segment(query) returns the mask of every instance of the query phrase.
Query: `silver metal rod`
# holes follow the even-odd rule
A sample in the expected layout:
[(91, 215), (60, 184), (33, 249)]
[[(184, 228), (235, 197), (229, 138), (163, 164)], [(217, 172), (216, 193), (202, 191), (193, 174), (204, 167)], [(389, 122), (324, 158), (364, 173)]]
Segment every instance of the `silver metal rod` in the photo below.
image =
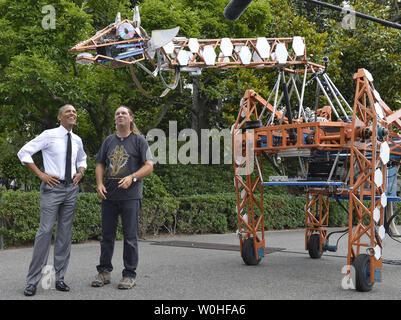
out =
[[(315, 78), (320, 88), (324, 94), (328, 101), (332, 110), (338, 119), (340, 118), (333, 104), (320, 80), (318, 76), (315, 77), (317, 78)], [(311, 70), (315, 73), (313, 70), (313, 69)]]
[(385, 26), (398, 29), (401, 30), (401, 24), (399, 24), (395, 22), (389, 21), (365, 14), (349, 9), (341, 7), (325, 2), (314, 0), (306, 0), (304, 1), (308, 2), (321, 6), (335, 10), (340, 12), (344, 12), (347, 14), (351, 14), (364, 19), (379, 23)]
[(261, 119), (267, 107), (267, 106), (270, 102), (271, 96), (272, 98), (273, 93), (276, 89), (276, 88), (279, 84), (279, 80), (281, 79), (278, 79), (275, 84), (275, 85), (272, 90), (268, 98), (266, 103), (259, 116), (259, 119)]
[(298, 157), (300, 166), (302, 173), (302, 174), (304, 178), (307, 178), (307, 174), (305, 166), (301, 157)]
[(255, 153), (254, 158), (255, 163), (256, 161), (258, 171), (261, 181), (262, 185), (264, 181), (263, 182), (263, 178), (262, 173), (260, 168), (258, 159)]
[[(278, 101), (277, 103), (279, 106), (284, 96), (284, 92), (282, 92)], [(289, 79), (287, 83), (287, 87), (288, 87), (291, 81), (291, 79)], [(290, 89), (289, 98), (291, 98), (292, 90), (293, 89)], [(284, 79), (284, 74), (283, 77)]]
[(344, 115), (344, 116), (348, 117), (348, 116), (342, 105), (338, 99), (336, 93), (331, 85), (329, 80), (327, 74), (323, 74), (323, 76), (326, 81), (329, 88), (337, 103), (340, 109)]
[(338, 94), (339, 94), (340, 98), (344, 101), (345, 104), (348, 108), (352, 115), (353, 112), (353, 110), (350, 106), (346, 100), (342, 95), (341, 93), (337, 88), (331, 79), (328, 77), (330, 83)]
[(331, 170), (327, 181), (330, 181), (334, 172), (336, 166), (338, 161), (341, 150), (339, 150), (336, 157)]
[[(301, 114), (301, 109), (302, 103), (301, 98), (298, 91), (294, 77), (295, 76), (291, 76), (291, 77), (293, 84), (298, 100), (298, 102), (300, 106), (300, 108), (298, 112), (298, 118), (300, 118), (301, 117), (300, 112)], [(302, 110), (303, 112), (303, 107)]]
[[(275, 113), (277, 109), (277, 100), (279, 85), (277, 85), (275, 95), (275, 99), (274, 103), (273, 110), (271, 117), (268, 124), (269, 125), (273, 124), (274, 120)], [(279, 73), (278, 78), (278, 83), (280, 83), (281, 77), (281, 73)]]
[(304, 116), (304, 120), (306, 123), (308, 119), (306, 119), (305, 110), (304, 112), (303, 103), (304, 95), (306, 83), (307, 69), (309, 67), (305, 66), (305, 69), (303, 82), (301, 94), (301, 102), (299, 107), (299, 111), (298, 114), (300, 118), (300, 113), (302, 109), (302, 111)]

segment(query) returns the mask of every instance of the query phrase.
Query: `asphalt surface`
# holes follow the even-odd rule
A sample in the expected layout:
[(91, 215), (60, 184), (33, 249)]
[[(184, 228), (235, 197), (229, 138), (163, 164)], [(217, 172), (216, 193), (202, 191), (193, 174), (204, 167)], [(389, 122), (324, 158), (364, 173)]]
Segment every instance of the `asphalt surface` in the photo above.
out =
[[(383, 255), (384, 260), (382, 282), (375, 284), (372, 291), (364, 293), (343, 289), (341, 285), (344, 275), (341, 271), (346, 264), (347, 235), (340, 239), (338, 252), (325, 252), (321, 259), (311, 259), (304, 249), (304, 230), (266, 232), (266, 245), (270, 251), (257, 266), (245, 266), (236, 247), (240, 244), (234, 233), (185, 236), (168, 236), (148, 238), (139, 242), (139, 263), (136, 286), (129, 290), (119, 290), (117, 287), (123, 267), (122, 256), (122, 241), (116, 242), (113, 260), (114, 267), (111, 284), (98, 288), (93, 288), (89, 285), (96, 273), (100, 250), (99, 241), (72, 245), (71, 258), (65, 281), (72, 289), (67, 293), (51, 289), (45, 290), (39, 285), (36, 295), (32, 297), (24, 297), (25, 279), (33, 248), (8, 249), (0, 251), (0, 300), (165, 300), (170, 301), (189, 300), (198, 301), (225, 300), (229, 301), (260, 300), (401, 300), (401, 245), (385, 235)], [(335, 234), (330, 239), (331, 244), (335, 243), (339, 236)], [(48, 264), (52, 264), (52, 247)]]

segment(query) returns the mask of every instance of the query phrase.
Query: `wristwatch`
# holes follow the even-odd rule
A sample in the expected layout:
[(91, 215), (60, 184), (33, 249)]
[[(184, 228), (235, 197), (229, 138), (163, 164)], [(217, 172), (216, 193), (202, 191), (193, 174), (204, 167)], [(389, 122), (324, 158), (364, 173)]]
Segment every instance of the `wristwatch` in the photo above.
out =
[(83, 178), (84, 176), (84, 170), (80, 169), (82, 170), (78, 169), (79, 170), (77, 170), (79, 174), (80, 172)]
[(132, 179), (132, 181), (134, 184), (137, 180), (138, 179), (134, 176)]

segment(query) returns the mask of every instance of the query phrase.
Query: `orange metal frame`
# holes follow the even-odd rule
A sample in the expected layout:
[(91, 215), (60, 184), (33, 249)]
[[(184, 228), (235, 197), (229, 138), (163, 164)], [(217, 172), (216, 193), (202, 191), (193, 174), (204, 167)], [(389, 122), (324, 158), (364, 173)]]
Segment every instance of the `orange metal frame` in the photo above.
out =
[[(367, 77), (364, 69), (360, 69), (354, 76), (356, 83), (356, 91), (351, 123), (339, 121), (321, 122), (303, 122), (302, 118), (293, 120), (293, 124), (288, 124), (288, 119), (276, 110), (276, 118), (284, 123), (259, 127), (252, 129), (252, 133), (255, 156), (255, 161), (262, 165), (262, 158), (261, 153), (275, 154), (280, 151), (293, 149), (298, 150), (307, 149), (329, 151), (348, 151), (350, 155), (350, 169), (349, 182), (346, 188), (321, 188), (309, 187), (306, 192), (305, 239), (305, 250), (312, 234), (318, 233), (320, 238), (319, 249), (326, 242), (329, 213), (330, 196), (344, 195), (349, 197), (349, 231), (347, 264), (351, 265), (354, 260), (361, 252), (361, 248), (366, 248), (370, 256), (370, 282), (375, 283), (374, 270), (382, 267), (382, 256), (375, 258), (375, 248), (382, 248), (382, 241), (377, 234), (373, 217), (375, 207), (380, 209), (380, 219), (377, 225), (383, 225), (384, 208), (380, 203), (380, 195), (386, 192), (386, 165), (379, 160), (380, 145), (385, 141), (390, 144), (390, 154), (395, 155), (400, 155), (400, 135), (393, 131), (393, 127), (400, 128), (400, 121), (401, 111), (394, 112), (386, 106), (384, 102), (376, 97), (373, 87)], [(240, 240), (242, 249), (243, 244), (248, 237), (253, 236), (254, 240), (255, 256), (258, 257), (257, 249), (265, 245), (263, 236), (257, 236), (262, 230), (264, 217), (263, 204), (263, 186), (260, 177), (252, 178), (251, 174), (247, 175), (245, 180), (237, 173), (240, 166), (235, 162), (238, 148), (234, 148), (234, 164), (237, 199), (239, 234), (245, 235)], [(246, 140), (245, 124), (260, 118), (260, 107), (265, 106), (270, 113), (274, 111), (273, 106), (252, 90), (247, 90), (244, 95), (242, 104), (233, 130), (233, 145), (238, 142), (238, 135), (243, 136), (242, 141)], [(378, 125), (391, 131), (381, 143), (376, 139)], [(383, 183), (379, 186), (375, 186), (374, 177), (376, 168), (381, 168)], [(379, 103), (386, 115), (384, 119), (380, 119), (377, 115), (374, 107), (375, 103)], [(266, 146), (258, 146), (258, 142), (263, 136), (266, 140)], [(248, 222), (244, 220), (242, 210), (247, 207)], [(241, 201), (240, 185), (247, 193)], [(295, 132), (296, 140), (290, 140), (290, 129)], [(303, 136), (314, 133), (308, 141), (304, 141)], [(371, 200), (368, 206), (363, 202), (366, 197)], [(371, 132), (371, 138), (365, 136), (366, 129)], [(259, 208), (258, 216), (255, 215), (255, 205)], [(327, 133), (327, 128), (335, 129)], [(259, 187), (259, 195), (254, 193)], [(355, 219), (357, 225), (353, 225)]]
[[(328, 121), (317, 121), (313, 122), (298, 115), (298, 119), (290, 119), (253, 90), (247, 90), (244, 95), (236, 121), (233, 127), (233, 151), (238, 223), (241, 253), (246, 239), (253, 238), (255, 258), (259, 258), (259, 249), (265, 247), (263, 195), (263, 181), (260, 171), (262, 164), (263, 153), (273, 156), (282, 152), (294, 150), (298, 152), (309, 150), (348, 152), (350, 156), (349, 161), (349, 179), (344, 186), (321, 187), (309, 186), (302, 190), (306, 195), (305, 224), (305, 250), (309, 240), (313, 234), (319, 233), (319, 249), (322, 250), (327, 238), (330, 197), (340, 195), (349, 198), (349, 230), (347, 264), (350, 265), (365, 247), (370, 255), (370, 281), (374, 282), (374, 270), (382, 268), (382, 257), (377, 254), (377, 250), (382, 249), (382, 242), (375, 229), (374, 210), (380, 210), (379, 225), (383, 225), (384, 206), (381, 202), (380, 196), (386, 192), (386, 166), (379, 158), (381, 143), (388, 142), (391, 155), (401, 155), (401, 137), (394, 129), (401, 130), (401, 110), (394, 112), (379, 98), (366, 69), (359, 69), (354, 76), (356, 83), (355, 97), (352, 112), (352, 121), (332, 121), (330, 115), (334, 105), (317, 110), (317, 115), (326, 114)], [(115, 32), (119, 25), (130, 20), (124, 20), (102, 30), (96, 35), (72, 48), (71, 52), (94, 50), (99, 47), (136, 42), (144, 52), (138, 59), (132, 57), (122, 60), (98, 54), (94, 57), (84, 57), (78, 58), (98, 64), (100, 59), (110, 61), (110, 65), (100, 64), (107, 68), (116, 68), (129, 65), (132, 73), (132, 65), (147, 59), (155, 67), (165, 70), (183, 70), (188, 71), (200, 69), (227, 68), (276, 68), (281, 72), (292, 75), (297, 74), (315, 73), (325, 69), (322, 65), (307, 61), (306, 48), (303, 55), (297, 57), (289, 46), (293, 38), (267, 38), (270, 44), (270, 57), (245, 64), (235, 46), (247, 46), (252, 53), (260, 56), (256, 44), (257, 39), (231, 39), (233, 50), (232, 56), (219, 58), (211, 65), (207, 65), (202, 50), (205, 46), (212, 46), (218, 52), (222, 39), (198, 39), (200, 50), (192, 55), (185, 66), (179, 65), (178, 56), (181, 50), (189, 51), (189, 39), (176, 37), (172, 40), (174, 45), (173, 53), (168, 54), (163, 47), (158, 49), (164, 62), (154, 60), (147, 52), (146, 44), (150, 39), (138, 33), (134, 39), (104, 43), (102, 39), (107, 35)], [(279, 43), (284, 43), (288, 53), (287, 63), (281, 65), (272, 55)], [(263, 114), (272, 116), (276, 121), (267, 125), (258, 125), (249, 130), (247, 124), (261, 120)], [(387, 133), (381, 141), (377, 140), (378, 127), (386, 129)], [(382, 184), (378, 186), (375, 182), (375, 171), (381, 169)], [(379, 119), (376, 108), (380, 108), (384, 115)], [(366, 197), (370, 200), (369, 206), (364, 203)], [(260, 145), (262, 139), (267, 143)]]

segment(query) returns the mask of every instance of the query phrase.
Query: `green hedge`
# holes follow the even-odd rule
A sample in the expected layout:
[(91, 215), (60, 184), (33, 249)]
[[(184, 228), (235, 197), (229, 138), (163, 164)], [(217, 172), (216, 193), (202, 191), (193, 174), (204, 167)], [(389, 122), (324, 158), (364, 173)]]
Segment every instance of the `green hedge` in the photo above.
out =
[[(234, 169), (232, 164), (206, 165), (199, 164), (197, 165), (190, 164), (184, 165), (161, 165), (159, 164), (154, 167), (154, 174), (158, 176), (168, 193), (177, 197), (207, 194), (207, 195), (221, 193), (231, 193), (235, 192), (234, 183)], [(285, 187), (273, 186), (265, 186), (264, 190), (270, 193), (277, 194), (281, 194), (285, 191)], [(271, 175), (277, 175), (269, 165), (262, 166), (263, 177), (268, 177)]]
[[(169, 233), (174, 234), (215, 233), (233, 232), (237, 230), (236, 197), (234, 193), (226, 193), (227, 194), (200, 195), (177, 197), (144, 198), (140, 220), (139, 232), (141, 237), (151, 234)], [(33, 243), (40, 219), (39, 199), (40, 195), (38, 191), (26, 192), (20, 191), (2, 190), (0, 204), (0, 217), (4, 220), (4, 225), (0, 230), (3, 234), (5, 247), (26, 245), (30, 245)], [(286, 194), (282, 195), (264, 194), (265, 230), (271, 230), (300, 228), (305, 226), (305, 216), (304, 211), (305, 197), (296, 197)], [(72, 239), (73, 243), (83, 242), (89, 240), (99, 240), (101, 235), (100, 200), (96, 193), (80, 193), (78, 197), (78, 204), (73, 226), (73, 232)], [(331, 201), (329, 226), (344, 226), (348, 223), (346, 214), (335, 201)], [(121, 228), (119, 230), (117, 239), (121, 239)]]
[[(0, 205), (0, 217), (3, 221), (4, 226), (0, 228), (0, 233), (3, 233), (4, 243), (5, 247), (33, 244), (40, 219), (40, 193), (37, 191), (26, 192), (20, 191), (3, 190), (1, 194)], [(77, 209), (74, 220), (72, 235), (72, 243), (83, 242), (87, 240), (99, 240), (101, 236), (101, 220), (100, 209), (101, 199), (94, 193), (80, 193), (78, 196)], [(178, 209), (179, 202), (175, 199), (170, 197), (156, 199), (144, 199), (140, 219), (139, 234), (143, 236), (149, 233), (153, 233), (157, 234), (163, 230), (168, 230), (170, 224), (172, 224), (173, 216)], [(119, 224), (117, 238), (121, 240), (121, 224)]]

